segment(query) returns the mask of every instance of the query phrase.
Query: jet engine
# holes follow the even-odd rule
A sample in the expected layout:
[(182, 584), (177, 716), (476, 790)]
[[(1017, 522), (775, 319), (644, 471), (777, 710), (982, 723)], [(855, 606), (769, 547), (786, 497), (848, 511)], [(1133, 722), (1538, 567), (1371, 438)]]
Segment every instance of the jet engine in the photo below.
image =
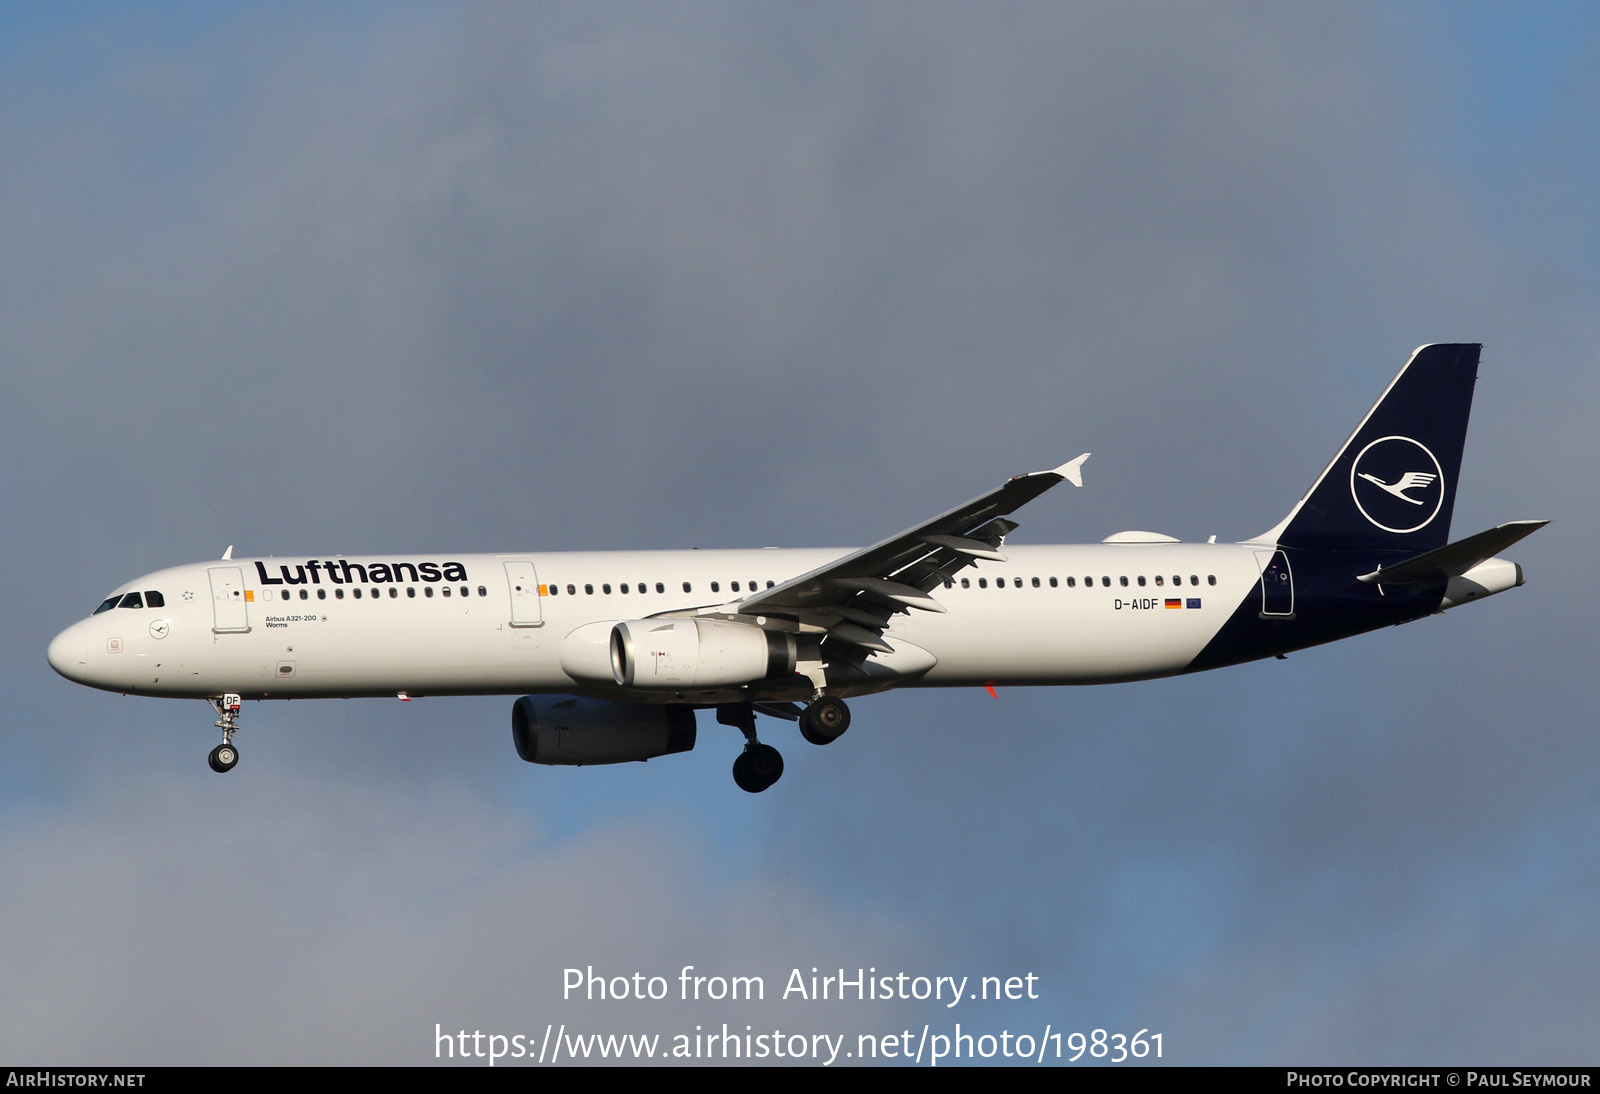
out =
[(693, 710), (688, 706), (604, 701), (578, 697), (529, 695), (516, 700), (512, 714), (513, 738), (517, 752), (524, 761), (549, 765), (594, 765), (647, 760), (654, 757), (693, 750), (696, 740), (696, 724)]
[(659, 618), (616, 623), (610, 634), (610, 663), (614, 681), (622, 687), (682, 689), (734, 686), (792, 673), (798, 661), (794, 634), (767, 630), (750, 625), (714, 620), (678, 618)]
[(737, 686), (792, 673), (798, 660), (794, 634), (768, 631), (752, 625), (715, 620), (686, 618), (657, 618), (588, 624), (571, 632), (563, 641), (560, 653), (562, 668), (575, 680), (630, 688), (688, 690)]

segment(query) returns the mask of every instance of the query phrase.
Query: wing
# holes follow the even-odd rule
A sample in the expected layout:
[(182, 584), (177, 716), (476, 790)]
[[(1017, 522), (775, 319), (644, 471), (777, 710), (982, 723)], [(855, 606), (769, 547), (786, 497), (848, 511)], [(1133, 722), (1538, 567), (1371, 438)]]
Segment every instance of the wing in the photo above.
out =
[(994, 490), (926, 522), (729, 606), (730, 611), (742, 616), (771, 616), (794, 620), (807, 630), (823, 630), (845, 659), (859, 661), (872, 652), (893, 652), (881, 635), (892, 615), (912, 609), (944, 612), (929, 592), (965, 567), (980, 559), (1005, 560), (999, 549), (1005, 535), (1018, 526), (1005, 517), (1063, 480), (1082, 486), (1081, 469), (1088, 452), (1054, 469), (1016, 476)]

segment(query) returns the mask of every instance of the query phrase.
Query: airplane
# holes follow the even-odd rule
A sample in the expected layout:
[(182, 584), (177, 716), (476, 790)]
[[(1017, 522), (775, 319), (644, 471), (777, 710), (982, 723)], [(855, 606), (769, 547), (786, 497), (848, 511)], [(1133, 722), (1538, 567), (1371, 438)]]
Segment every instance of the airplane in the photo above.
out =
[(1270, 530), (1238, 543), (1189, 543), (1146, 531), (1120, 532), (1089, 546), (1010, 546), (1013, 512), (1065, 480), (1081, 487), (1086, 453), (1051, 470), (1017, 476), (963, 505), (860, 550), (784, 549), (232, 558), (162, 570), (126, 583), (50, 642), (48, 662), (68, 680), (116, 693), (209, 700), (223, 739), (208, 756), (213, 771), (233, 769), (243, 700), (519, 694), (512, 707), (513, 744), (522, 760), (554, 766), (645, 761), (694, 748), (699, 710), (742, 732), (746, 741), (733, 766), (735, 783), (749, 793), (765, 791), (783, 774), (782, 754), (757, 736), (756, 714), (797, 722), (802, 738), (819, 746), (836, 740), (852, 724), (847, 699), (897, 688), (1092, 684), (1170, 677), (1275, 656), (1444, 611), (1524, 584), (1521, 567), (1496, 555), (1548, 522), (1522, 519), (1450, 543), (1449, 529), (1481, 345), (1431, 344), (1419, 347), (1303, 498)]

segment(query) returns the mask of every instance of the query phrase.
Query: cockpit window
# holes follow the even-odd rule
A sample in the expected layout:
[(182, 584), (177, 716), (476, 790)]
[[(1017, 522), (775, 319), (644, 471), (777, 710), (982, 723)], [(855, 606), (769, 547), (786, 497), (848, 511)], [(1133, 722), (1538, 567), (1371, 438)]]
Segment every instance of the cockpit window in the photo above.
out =
[(144, 595), (145, 597), (145, 606), (151, 608), (161, 608), (165, 606), (164, 601), (164, 597), (161, 592), (153, 590), (147, 590)]
[(118, 606), (122, 608), (143, 608), (143, 603), (140, 592), (130, 592), (124, 596)]
[(96, 608), (92, 614), (98, 615), (115, 607), (121, 598), (120, 596), (112, 596), (104, 601)]

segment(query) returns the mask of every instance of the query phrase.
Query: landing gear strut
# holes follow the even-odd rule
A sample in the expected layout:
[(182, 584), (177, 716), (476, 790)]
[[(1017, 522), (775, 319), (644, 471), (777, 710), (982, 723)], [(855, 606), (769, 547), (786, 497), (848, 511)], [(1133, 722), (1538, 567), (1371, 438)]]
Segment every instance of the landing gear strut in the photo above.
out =
[(774, 747), (759, 742), (755, 728), (754, 707), (748, 703), (723, 705), (717, 708), (717, 721), (740, 729), (746, 740), (745, 749), (736, 759), (733, 765), (734, 780), (741, 789), (749, 793), (760, 793), (776, 783), (782, 775), (784, 766), (781, 754)]
[(815, 745), (825, 745), (834, 741), (849, 728), (851, 720), (850, 710), (843, 700), (830, 696), (825, 696), (815, 700), (806, 707), (800, 718), (800, 731), (805, 740)]
[(208, 763), (214, 772), (224, 773), (232, 769), (238, 761), (238, 752), (231, 742), (234, 734), (238, 730), (242, 700), (238, 694), (228, 693), (219, 698), (209, 699), (219, 717), (215, 725), (223, 731), (223, 742), (213, 749), (208, 756)]

